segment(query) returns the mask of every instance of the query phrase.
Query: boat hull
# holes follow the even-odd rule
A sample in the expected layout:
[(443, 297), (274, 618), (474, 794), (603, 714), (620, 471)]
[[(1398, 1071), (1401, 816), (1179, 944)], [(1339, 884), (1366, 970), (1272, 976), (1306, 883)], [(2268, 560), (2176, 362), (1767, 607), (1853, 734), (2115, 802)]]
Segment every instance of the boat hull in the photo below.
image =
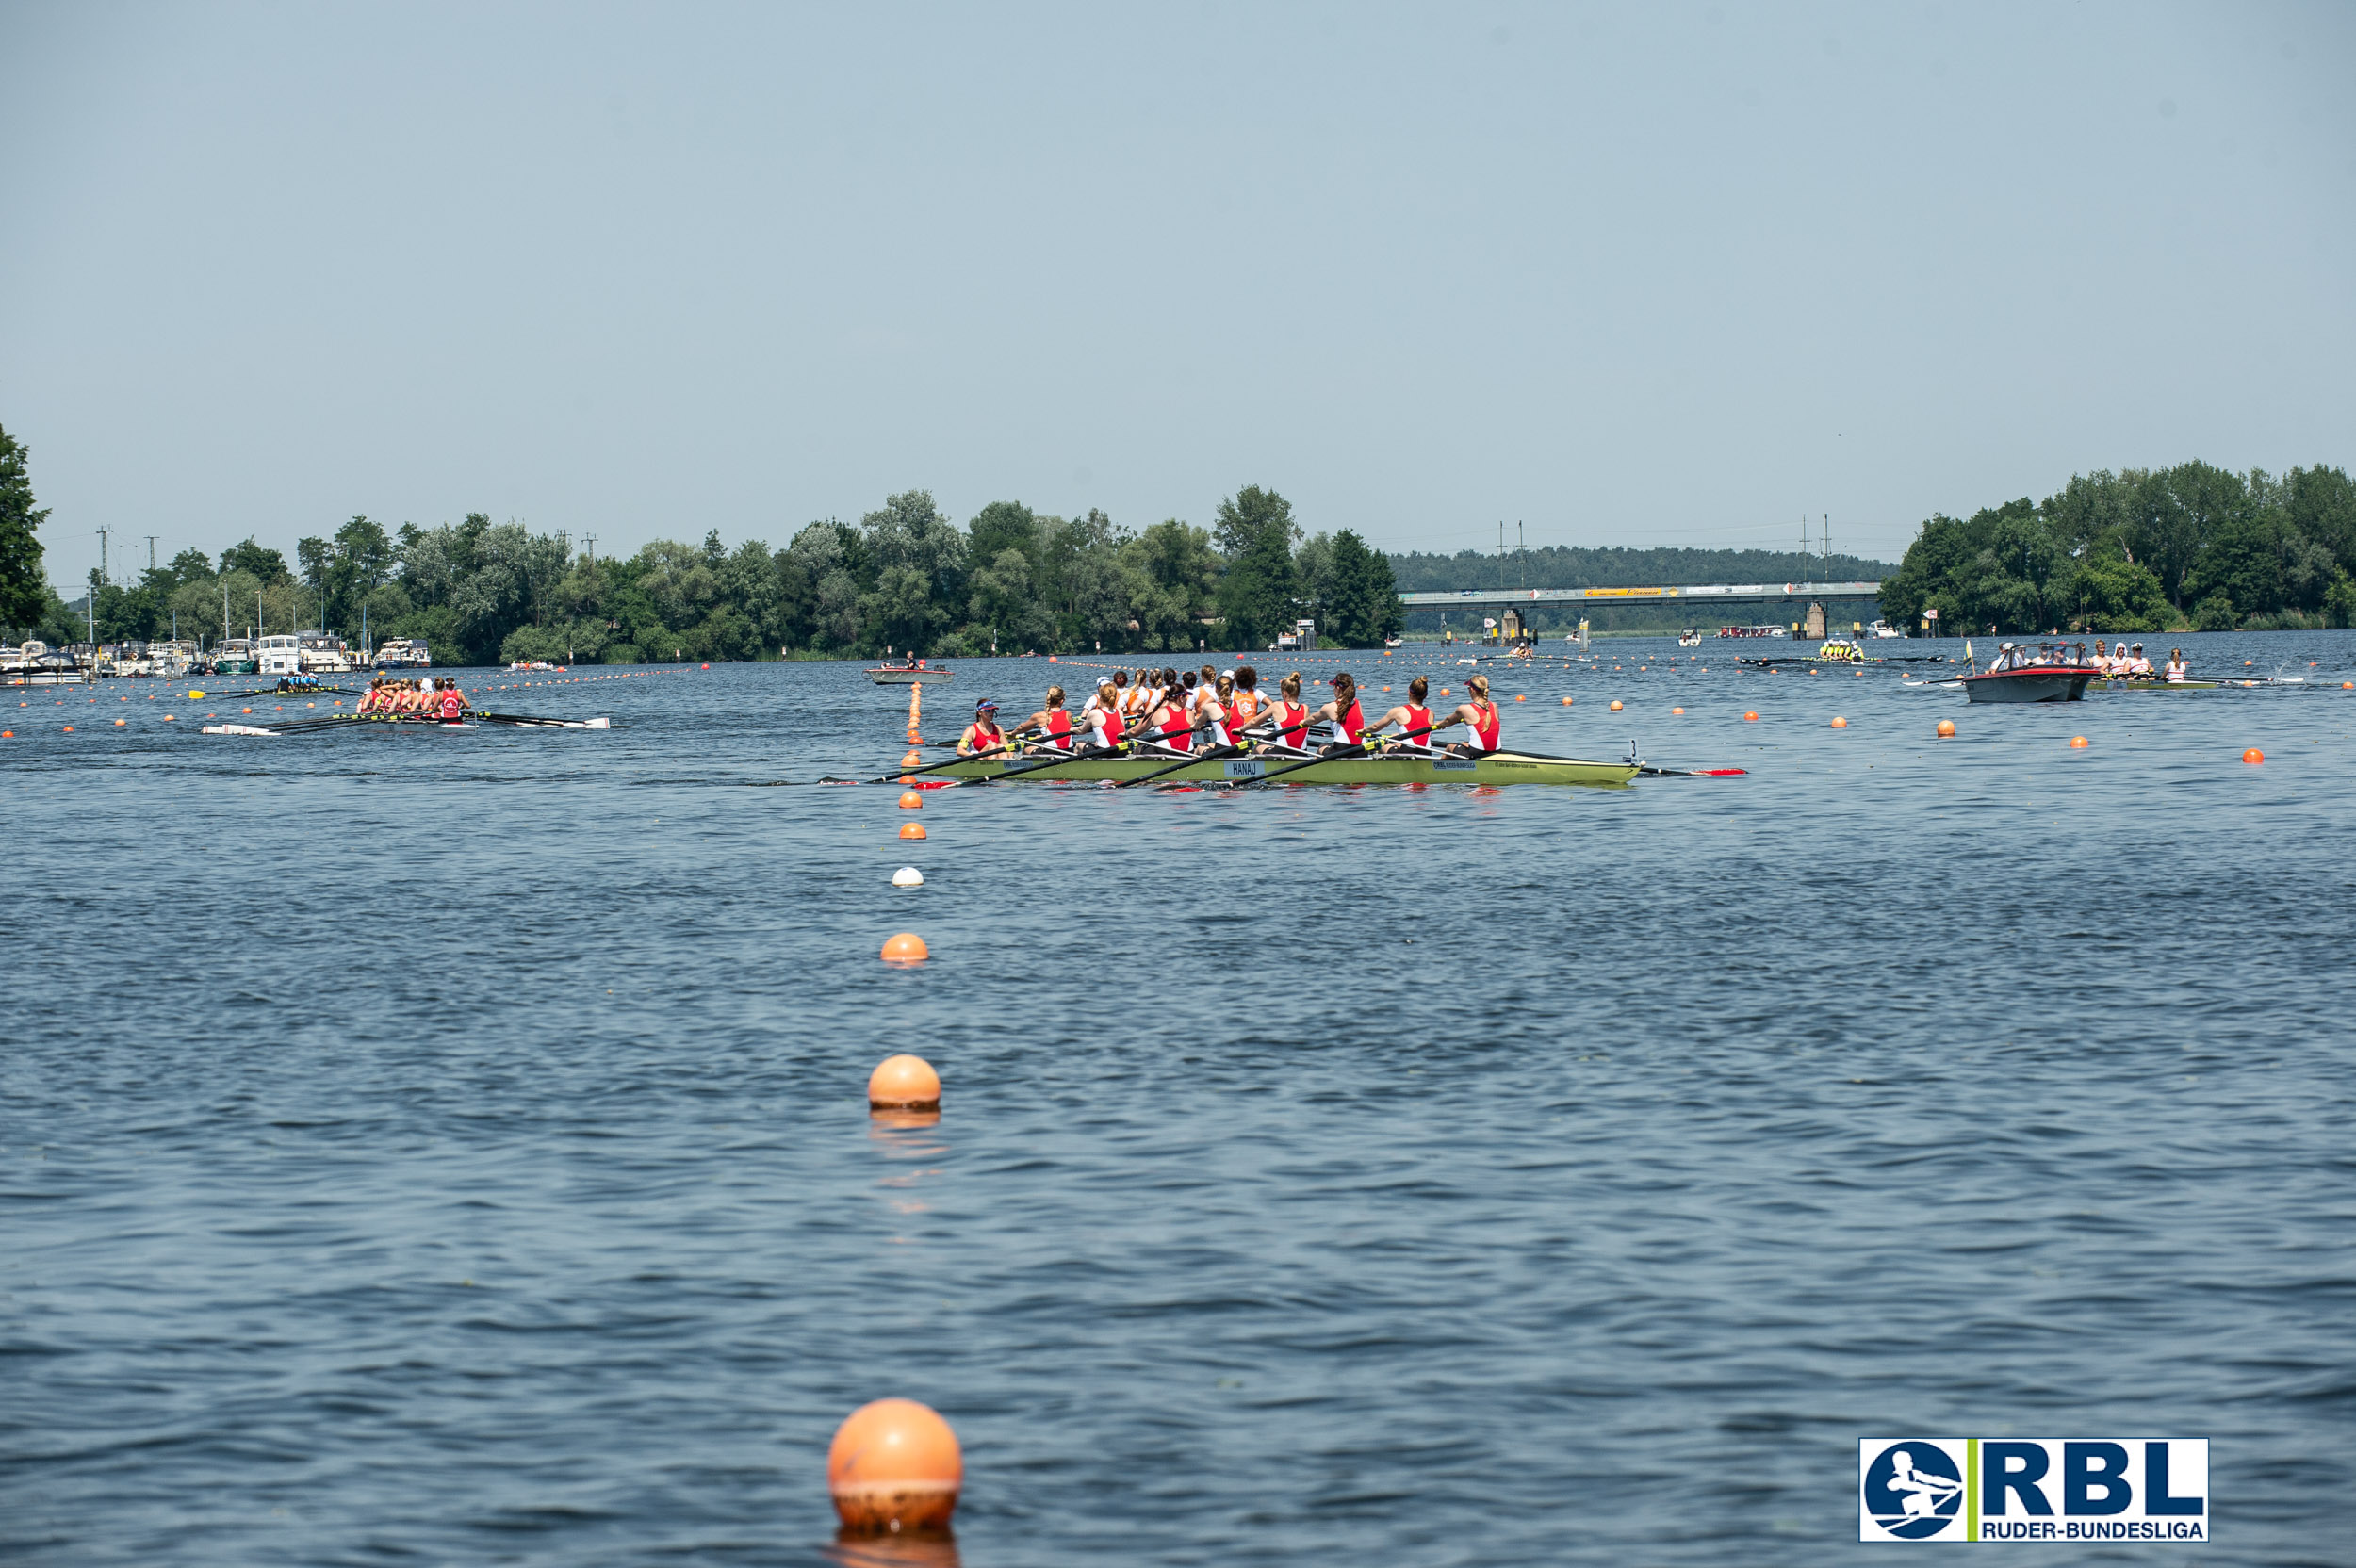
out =
[[(1344, 759), (1301, 766), (1299, 758), (1231, 757), (1206, 760), (1164, 775), (1161, 783), (1250, 783), (1270, 774), (1283, 773), (1277, 782), (1315, 785), (1537, 783), (1611, 788), (1625, 787), (1639, 771), (1636, 764), (1562, 759), (1508, 751), (1478, 758), (1370, 757)], [(1040, 768), (1033, 781), (1087, 784), (1127, 781), (1171, 767), (1172, 758), (1097, 758)], [(1035, 757), (1003, 760), (993, 759), (972, 760), (935, 770), (930, 776), (941, 778), (991, 778), (1013, 774), (1017, 782), (1039, 759)]]
[(2089, 670), (2030, 669), (1964, 677), (1961, 681), (1971, 703), (2034, 703), (2082, 700), (2085, 689), (2093, 677)]
[(888, 669), (872, 669), (867, 672), (875, 685), (945, 684), (954, 679), (953, 672), (948, 670), (923, 670), (913, 671)]
[(2091, 682), (2091, 690), (2132, 692), (2170, 692), (2214, 690), (2218, 688), (2219, 683), (2215, 681), (2127, 680), (2105, 678)]

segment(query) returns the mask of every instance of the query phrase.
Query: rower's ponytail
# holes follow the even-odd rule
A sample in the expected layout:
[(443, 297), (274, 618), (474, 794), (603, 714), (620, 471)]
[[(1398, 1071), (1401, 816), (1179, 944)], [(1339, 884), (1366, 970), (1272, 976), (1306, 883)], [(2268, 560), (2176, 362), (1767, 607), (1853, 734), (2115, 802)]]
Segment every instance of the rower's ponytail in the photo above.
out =
[(1355, 701), (1356, 688), (1353, 678), (1346, 672), (1337, 672), (1331, 681), (1338, 702)]
[(1419, 675), (1411, 681), (1409, 695), (1412, 701), (1420, 706), (1425, 703), (1429, 689), (1428, 678)]

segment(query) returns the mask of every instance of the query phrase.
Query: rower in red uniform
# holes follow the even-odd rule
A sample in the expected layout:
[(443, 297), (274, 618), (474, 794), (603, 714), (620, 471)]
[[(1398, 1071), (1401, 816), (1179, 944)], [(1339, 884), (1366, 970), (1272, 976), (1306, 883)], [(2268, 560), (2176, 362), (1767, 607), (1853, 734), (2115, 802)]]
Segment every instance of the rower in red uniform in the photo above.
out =
[(1337, 672), (1331, 679), (1335, 697), (1317, 710), (1317, 717), (1332, 724), (1342, 737), (1338, 746), (1329, 746), (1327, 750), (1358, 748), (1361, 744), (1365, 723), (1358, 700), (1354, 679), (1346, 672)]
[(997, 723), (997, 704), (988, 699), (983, 699), (976, 704), (974, 722), (961, 735), (957, 747), (959, 755), (971, 757), (987, 752), (992, 755), (1003, 755), (1008, 746), (1007, 738)]
[(1301, 703), (1301, 676), (1296, 672), (1284, 678), (1280, 684), (1281, 697), (1268, 708), (1268, 719), (1275, 727), (1277, 743), (1295, 751), (1304, 750), (1307, 728), (1314, 716), (1310, 709)]
[(453, 686), (445, 686), (440, 694), (438, 702), (439, 715), (444, 723), (459, 723), (466, 711), (466, 703), (462, 694)]
[(1160, 745), (1171, 752), (1186, 753), (1192, 751), (1191, 735), (1193, 725), (1188, 697), (1175, 670), (1164, 670), (1165, 684), (1154, 705), (1148, 712), (1145, 728)]
[(1019, 733), (1037, 737), (1032, 748), (1069, 752), (1072, 745), (1073, 727), (1071, 714), (1065, 710), (1066, 693), (1060, 685), (1054, 685), (1047, 690), (1044, 707), (1018, 726)]
[(1419, 746), (1431, 746), (1430, 735), (1433, 723), (1432, 710), (1424, 705), (1429, 687), (1427, 678), (1419, 676), (1411, 680), (1408, 701), (1395, 706), (1366, 730), (1370, 739), (1395, 724), (1399, 726), (1400, 732), (1399, 743)]
[(1501, 713), (1490, 696), (1486, 677), (1476, 674), (1466, 681), (1470, 698), (1435, 726), (1435, 731), (1463, 724), (1472, 730), (1472, 740), (1454, 743), (1448, 748), (1464, 755), (1477, 756), (1497, 751), (1501, 743)]
[(1088, 727), (1088, 743), (1095, 750), (1108, 752), (1118, 751), (1126, 739), (1127, 721), (1121, 710), (1121, 698), (1119, 689), (1110, 677), (1100, 678), (1097, 694), (1084, 707), (1081, 717)]

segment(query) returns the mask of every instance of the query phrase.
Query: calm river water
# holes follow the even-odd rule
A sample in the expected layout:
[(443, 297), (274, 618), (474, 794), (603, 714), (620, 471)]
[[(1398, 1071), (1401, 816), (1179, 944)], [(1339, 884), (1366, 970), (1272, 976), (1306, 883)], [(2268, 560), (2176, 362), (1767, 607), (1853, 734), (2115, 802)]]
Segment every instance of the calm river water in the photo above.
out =
[[(148, 700), (159, 682), (5, 698), (7, 1028), (0, 1066), (0, 1557), (29, 1563), (822, 1563), (834, 1552), (823, 1454), (847, 1411), (895, 1393), (942, 1411), (967, 1447), (963, 1563), (1819, 1563), (1853, 1550), (1860, 1435), (2209, 1436), (2217, 1543), (2170, 1562), (2346, 1563), (2356, 1364), (2356, 1172), (2348, 972), (2356, 922), (2356, 634), (2183, 638), (2199, 667), (2306, 675), (2318, 685), (2000, 709), (1869, 677), (1742, 672), (1728, 644), (1601, 643), (1601, 662), (1498, 675), (1511, 740), (1544, 750), (1753, 771), (1628, 789), (950, 790), (926, 799), (924, 843), (902, 842), (895, 788), (755, 787), (889, 767), (904, 749), (905, 696), (840, 663), (477, 678), (501, 710), (614, 715), (628, 729), (223, 739), (195, 733), (211, 704)], [(946, 1113), (932, 1129), (872, 1124), (861, 1089), (875, 1061), (908, 1048), (941, 1068)], [(1068, 664), (969, 662), (927, 706), (926, 733), (951, 735), (977, 693), (1023, 713)], [(1346, 666), (1405, 689), (1407, 659), (1317, 657), (1312, 674)], [(931, 944), (921, 970), (884, 968), (878, 945), (904, 929)]]

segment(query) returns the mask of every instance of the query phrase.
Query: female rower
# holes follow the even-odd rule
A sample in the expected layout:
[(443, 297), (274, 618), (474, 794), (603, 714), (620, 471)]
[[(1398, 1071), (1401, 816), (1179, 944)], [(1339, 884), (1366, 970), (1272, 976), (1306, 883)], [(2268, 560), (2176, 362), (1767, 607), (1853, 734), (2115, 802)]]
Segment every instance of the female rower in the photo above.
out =
[(1183, 681), (1173, 670), (1164, 670), (1166, 682), (1155, 704), (1146, 717), (1145, 731), (1154, 743), (1171, 753), (1186, 753), (1192, 750), (1191, 736), (1194, 723)]
[(1395, 706), (1365, 730), (1369, 738), (1380, 734), (1396, 723), (1400, 728), (1399, 743), (1428, 746), (1433, 743), (1428, 739), (1434, 725), (1432, 711), (1425, 704), (1429, 689), (1428, 678), (1418, 676), (1411, 681), (1407, 702)]
[(974, 720), (960, 736), (957, 748), (960, 756), (971, 757), (985, 754), (1003, 755), (1008, 746), (1007, 738), (997, 723), (997, 704), (986, 698), (977, 702)]
[(1116, 684), (1121, 691), (1121, 714), (1132, 727), (1144, 719), (1153, 706), (1154, 698), (1151, 686), (1157, 678), (1156, 672), (1141, 669), (1135, 674), (1134, 681), (1126, 671), (1116, 672)]
[(444, 723), (456, 723), (461, 721), (466, 711), (466, 703), (463, 695), (453, 683), (445, 682), (438, 698), (439, 716)]
[(2153, 675), (2153, 667), (2143, 650), (2143, 644), (2134, 644), (2128, 672), (2133, 678), (2149, 680)]
[(1452, 743), (1448, 748), (1464, 755), (1477, 756), (1499, 750), (1501, 741), (1501, 714), (1489, 694), (1489, 687), (1485, 676), (1476, 674), (1466, 681), (1470, 698), (1435, 726), (1435, 731), (1464, 723), (1473, 733), (1469, 742)]
[(1327, 745), (1326, 751), (1361, 747), (1365, 723), (1358, 700), (1354, 679), (1346, 672), (1338, 672), (1330, 679), (1335, 697), (1317, 710), (1317, 717), (1332, 724), (1341, 736), (1340, 743)]
[(1214, 752), (1233, 752), (1238, 749), (1233, 716), (1234, 679), (1231, 675), (1218, 675), (1209, 690), (1211, 694), (1199, 705), (1196, 725), (1205, 732), (1204, 745)]
[(1101, 678), (1097, 694), (1084, 708), (1081, 717), (1088, 729), (1088, 743), (1093, 749), (1108, 752), (1117, 751), (1126, 738), (1127, 721), (1121, 710), (1121, 699), (1112, 678)]
[(1284, 678), (1280, 684), (1280, 696), (1268, 709), (1269, 721), (1275, 726), (1276, 743), (1295, 751), (1304, 750), (1308, 727), (1314, 718), (1313, 711), (1300, 701), (1301, 678), (1297, 672)]
[(2181, 683), (2186, 681), (2188, 675), (2188, 667), (2180, 648), (2172, 649), (2165, 670), (2165, 679), (2170, 683)]
[(1053, 749), (1068, 753), (1072, 745), (1073, 726), (1072, 716), (1063, 709), (1067, 694), (1061, 685), (1053, 685), (1047, 690), (1044, 707), (1023, 721), (1019, 727), (1020, 732), (1039, 737), (1033, 743), (1035, 749)]
[(1229, 732), (1238, 745), (1248, 739), (1245, 731), (1259, 722), (1268, 705), (1266, 699), (1256, 692), (1257, 674), (1253, 667), (1246, 665), (1236, 669), (1227, 705), (1229, 710)]

